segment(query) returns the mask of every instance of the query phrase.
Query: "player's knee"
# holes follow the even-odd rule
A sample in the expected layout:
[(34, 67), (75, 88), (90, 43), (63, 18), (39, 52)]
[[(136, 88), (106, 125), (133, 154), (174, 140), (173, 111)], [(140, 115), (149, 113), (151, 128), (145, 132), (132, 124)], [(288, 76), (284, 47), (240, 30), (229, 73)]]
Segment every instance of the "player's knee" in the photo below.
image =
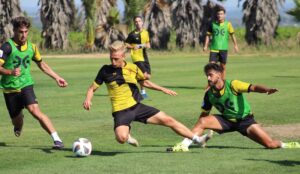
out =
[(125, 135), (118, 135), (117, 134), (116, 139), (120, 144), (124, 144), (128, 139), (128, 134), (127, 136)]
[(206, 121), (205, 117), (200, 117), (197, 125), (198, 125), (199, 128), (205, 128)]
[(163, 120), (164, 125), (171, 127), (175, 125), (176, 121), (175, 119), (169, 116), (166, 116)]

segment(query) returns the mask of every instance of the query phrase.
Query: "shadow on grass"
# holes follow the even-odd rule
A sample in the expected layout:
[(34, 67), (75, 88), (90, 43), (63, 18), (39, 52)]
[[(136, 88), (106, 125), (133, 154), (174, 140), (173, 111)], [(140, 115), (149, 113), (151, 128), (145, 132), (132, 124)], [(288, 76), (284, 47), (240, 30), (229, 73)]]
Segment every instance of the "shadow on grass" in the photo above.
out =
[(4, 146), (2, 147), (7, 146), (6, 143), (2, 142), (1, 141), (0, 146)]
[(300, 78), (300, 76), (291, 75), (287, 76), (289, 75), (276, 75), (272, 77), (279, 78)]
[(167, 88), (174, 89), (174, 88), (177, 89), (203, 89), (203, 90), (206, 88), (202, 87), (196, 86), (198, 87), (192, 86), (163, 86)]
[(268, 162), (284, 166), (291, 166), (291, 167), (300, 165), (300, 161), (288, 160), (275, 160), (259, 159), (246, 159), (244, 160), (255, 161), (261, 161)]
[[(250, 150), (257, 149), (265, 149), (263, 148), (255, 148), (247, 147), (233, 146), (207, 146), (204, 148), (202, 149), (250, 149), (248, 150), (252, 149)], [(190, 150), (192, 148), (202, 148), (196, 145), (193, 146), (190, 146)]]

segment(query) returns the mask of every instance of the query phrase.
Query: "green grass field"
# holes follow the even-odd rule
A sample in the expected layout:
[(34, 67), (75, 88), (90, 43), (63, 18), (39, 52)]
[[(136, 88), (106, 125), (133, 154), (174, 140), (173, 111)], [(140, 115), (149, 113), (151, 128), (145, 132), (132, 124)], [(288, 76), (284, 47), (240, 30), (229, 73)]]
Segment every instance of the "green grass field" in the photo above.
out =
[[(251, 174), (255, 173), (272, 174), (279, 173), (298, 174), (300, 170), (300, 149), (289, 149), (267, 150), (237, 133), (230, 133), (222, 135), (216, 135), (209, 143), (207, 148), (201, 148), (193, 147), (189, 153), (166, 153), (165, 149), (183, 139), (167, 128), (158, 126), (132, 123), (132, 135), (139, 140), (141, 147), (136, 148), (128, 145), (119, 145), (114, 138), (110, 104), (105, 86), (97, 91), (93, 99), (92, 110), (88, 112), (83, 110), (82, 105), (88, 87), (94, 79), (101, 65), (109, 63), (109, 59), (91, 59), (87, 58), (65, 59), (55, 59), (47, 58), (46, 60), (49, 65), (69, 82), (69, 87), (65, 89), (59, 89), (53, 80), (46, 76), (33, 65), (32, 71), (35, 81), (35, 90), (41, 108), (52, 120), (66, 146), (65, 150), (59, 151), (51, 150), (52, 140), (33, 118), (25, 111), (25, 122), (22, 135), (19, 139), (13, 135), (12, 126), (2, 96), (0, 100), (0, 174), (36, 174), (41, 173), (45, 174), (106, 173), (164, 173), (243, 174)], [(265, 126), (291, 124), (300, 124), (299, 110), (300, 86), (300, 61), (299, 56), (252, 56), (230, 55), (228, 65), (227, 78), (275, 87), (279, 89), (279, 93), (270, 96), (254, 93), (246, 95), (251, 105), (257, 121)], [(207, 83), (202, 69), (208, 60), (207, 55), (192, 54), (188, 55), (164, 52), (150, 54), (152, 69), (152, 81), (163, 86), (171, 88), (179, 93), (177, 97), (168, 96), (160, 92), (147, 90), (151, 98), (143, 102), (163, 110), (191, 128), (199, 116), (204, 89)], [(93, 145), (92, 155), (86, 158), (76, 158), (71, 151), (72, 142), (79, 137), (84, 137), (90, 139)], [(282, 141), (300, 141), (299, 133), (291, 138), (283, 138)]]

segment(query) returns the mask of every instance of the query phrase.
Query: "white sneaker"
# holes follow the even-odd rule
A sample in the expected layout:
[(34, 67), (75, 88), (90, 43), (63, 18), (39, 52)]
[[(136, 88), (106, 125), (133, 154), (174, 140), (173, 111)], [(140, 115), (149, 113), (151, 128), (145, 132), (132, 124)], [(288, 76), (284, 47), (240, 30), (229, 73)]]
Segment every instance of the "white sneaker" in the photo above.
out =
[(129, 144), (133, 146), (138, 147), (139, 145), (138, 141), (130, 135), (129, 136), (127, 142)]

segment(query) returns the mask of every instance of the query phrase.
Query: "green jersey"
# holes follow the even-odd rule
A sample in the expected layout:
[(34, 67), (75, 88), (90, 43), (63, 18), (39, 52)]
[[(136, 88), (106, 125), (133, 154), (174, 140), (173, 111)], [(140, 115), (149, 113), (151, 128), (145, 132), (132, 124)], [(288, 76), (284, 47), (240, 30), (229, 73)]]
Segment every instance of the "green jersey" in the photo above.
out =
[(228, 50), (229, 32), (229, 23), (228, 21), (224, 21), (224, 23), (220, 23), (214, 22), (212, 24), (212, 39), (210, 47), (210, 50)]
[(10, 44), (11, 48), (11, 52), (6, 59), (4, 64), (2, 65), (5, 69), (9, 69), (11, 70), (19, 67), (21, 68), (20, 75), (21, 76), (3, 75), (2, 74), (1, 82), (1, 86), (3, 89), (14, 90), (19, 90), (34, 83), (30, 73), (31, 61), (34, 55), (34, 50), (32, 45), (33, 44), (28, 41), (27, 42), (27, 49), (23, 51), (21, 51), (15, 46), (14, 41), (10, 39), (8, 42)]
[(231, 81), (225, 80), (224, 87), (221, 91), (217, 91), (211, 88), (211, 89), (206, 92), (203, 103), (202, 108), (202, 109), (206, 111), (210, 111), (213, 105), (220, 113), (221, 113), (224, 118), (230, 120), (234, 120), (241, 119), (251, 114), (250, 107), (250, 106), (246, 99), (240, 91), (248, 91), (250, 86), (250, 84), (242, 82), (235, 80), (234, 83)]

